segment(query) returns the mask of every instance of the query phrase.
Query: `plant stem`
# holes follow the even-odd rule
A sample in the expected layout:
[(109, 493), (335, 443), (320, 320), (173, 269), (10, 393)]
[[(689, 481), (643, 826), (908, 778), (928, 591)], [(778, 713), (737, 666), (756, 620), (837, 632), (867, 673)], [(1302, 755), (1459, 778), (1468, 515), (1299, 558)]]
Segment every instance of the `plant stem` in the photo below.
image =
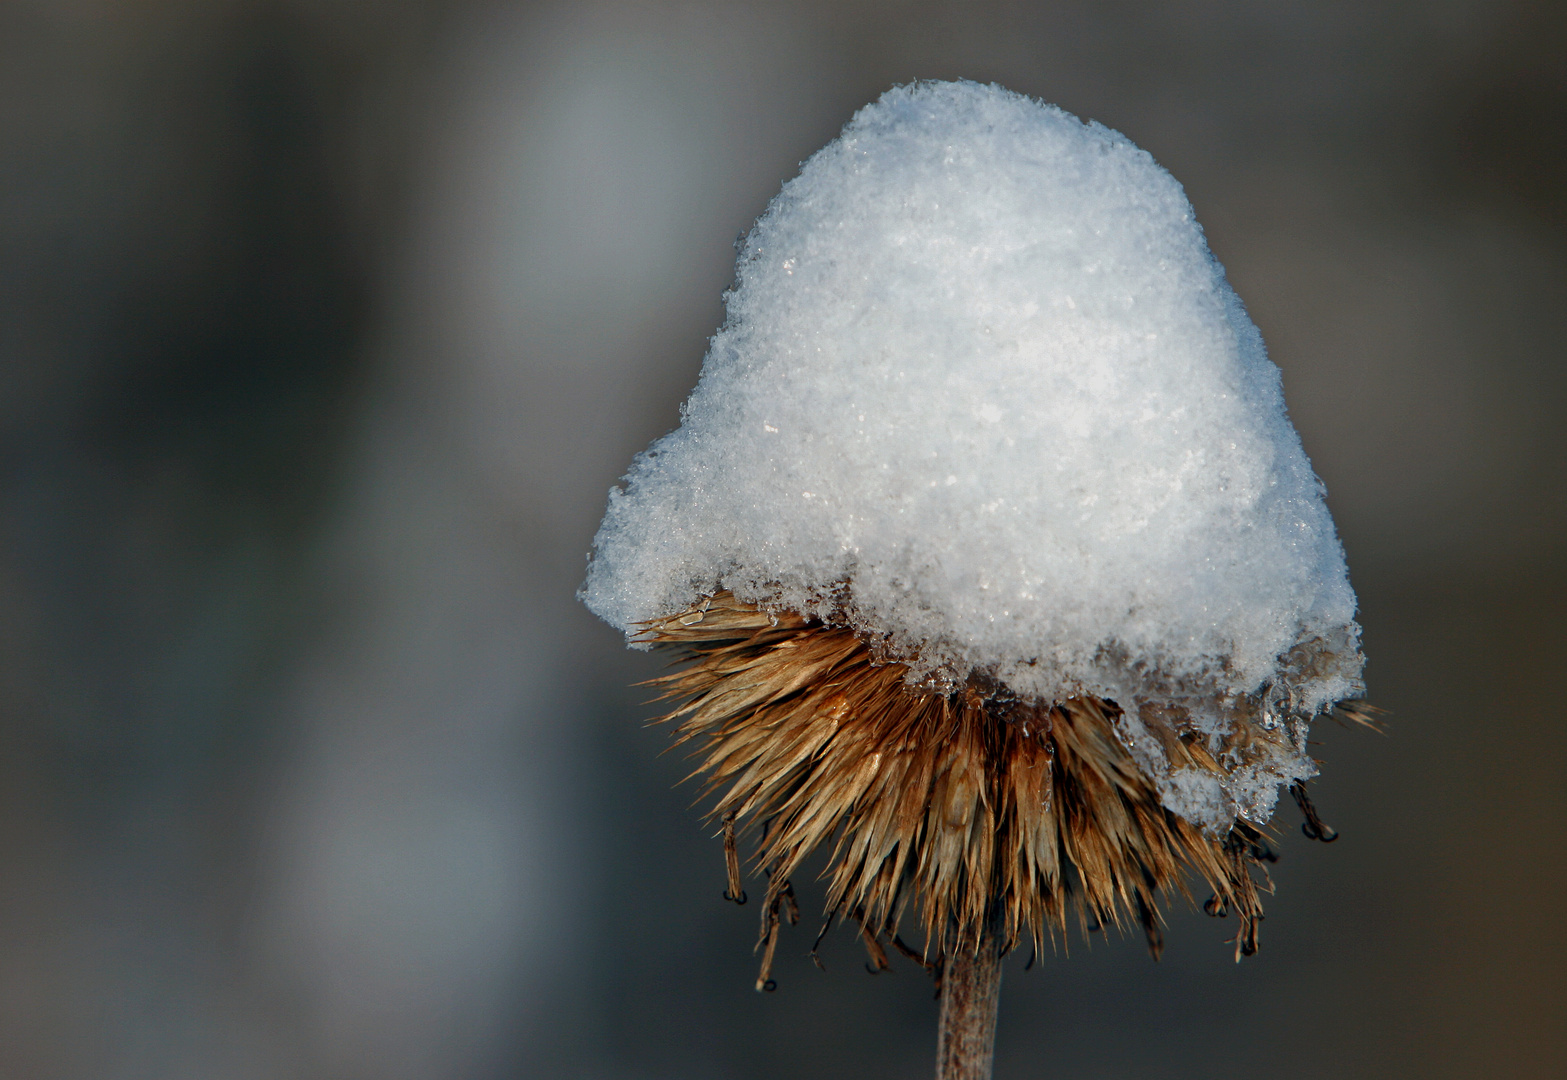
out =
[(987, 933), (973, 952), (956, 954), (948, 958), (943, 974), (938, 1038), (936, 1080), (991, 1080), (994, 1042), (1002, 972), (1002, 957), (997, 938)]

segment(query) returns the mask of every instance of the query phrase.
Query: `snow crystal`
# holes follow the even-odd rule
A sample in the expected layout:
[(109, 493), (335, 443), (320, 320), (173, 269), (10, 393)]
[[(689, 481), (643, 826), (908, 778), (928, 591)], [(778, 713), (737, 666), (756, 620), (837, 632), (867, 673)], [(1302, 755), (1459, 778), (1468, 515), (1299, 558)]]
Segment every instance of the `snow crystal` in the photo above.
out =
[[(1281, 783), (1315, 773), (1304, 751), (1304, 720), (1360, 689), (1355, 599), (1323, 493), (1284, 410), (1279, 372), (1212, 254), (1179, 183), (1121, 134), (995, 86), (963, 82), (900, 86), (865, 108), (781, 190), (745, 241), (727, 308), (679, 427), (643, 453), (610, 499), (582, 594), (590, 609), (633, 637), (642, 623), (679, 612), (715, 591), (852, 625), (927, 681), (959, 680), (977, 671), (1024, 697), (1046, 701), (1093, 692), (1127, 709), (1123, 739), (1159, 781), (1167, 806), (1215, 830), (1236, 813), (1265, 820)], [(1136, 720), (1140, 702), (1177, 702), (1186, 728), (1218, 738), (1242, 699), (1292, 722), (1291, 752), (1237, 767), (1221, 789), (1197, 776), (1173, 775)]]

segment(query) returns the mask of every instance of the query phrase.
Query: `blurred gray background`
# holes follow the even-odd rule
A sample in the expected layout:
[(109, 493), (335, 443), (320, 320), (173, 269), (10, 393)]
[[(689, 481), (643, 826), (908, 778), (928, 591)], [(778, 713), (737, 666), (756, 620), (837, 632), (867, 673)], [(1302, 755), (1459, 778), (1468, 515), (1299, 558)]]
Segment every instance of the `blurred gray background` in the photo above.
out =
[(452, 0), (8, 0), (0, 6), (0, 1076), (23, 1078), (886, 1078), (930, 1075), (936, 1013), (929, 983), (907, 963), (872, 979), (848, 934), (829, 940), (826, 974), (805, 961), (821, 891), (806, 889), (807, 922), (783, 940), (776, 995), (752, 993), (755, 909), (722, 904), (721, 856), (634, 682), (660, 670), (573, 601), (605, 493), (640, 447), (676, 424), (732, 272), (732, 243), (801, 161), (887, 86), (918, 77), (994, 80), (1120, 129), (1178, 176), (1283, 371), (1293, 416), (1329, 492), (1361, 598), (1372, 700), (1391, 711), (1386, 737), (1321, 725), (1319, 806), (1343, 839), (1308, 845), (1288, 811), (1261, 956), (1236, 967), (1223, 923), (1175, 910), (1162, 963), (1116, 934), (1008, 970), (997, 1077), (1556, 1077), (1567, 1073), (1563, 653), (1567, 646), (1567, 4), (1512, 2), (650, 2), (500, 3)]

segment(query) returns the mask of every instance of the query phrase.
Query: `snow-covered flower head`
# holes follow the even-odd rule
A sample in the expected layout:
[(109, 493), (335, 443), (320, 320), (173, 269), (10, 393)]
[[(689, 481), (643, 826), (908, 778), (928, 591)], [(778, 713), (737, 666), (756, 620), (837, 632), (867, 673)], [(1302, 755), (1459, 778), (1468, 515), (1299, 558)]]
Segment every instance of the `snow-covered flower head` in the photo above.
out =
[[(1121, 134), (997, 87), (964, 82), (901, 86), (865, 108), (783, 188), (746, 239), (726, 310), (678, 429), (651, 446), (610, 499), (582, 595), (592, 609), (639, 643), (706, 640), (673, 617), (702, 610), (759, 611), (847, 634), (873, 666), (894, 667), (909, 701), (970, 701), (996, 724), (1062, 731), (1085, 702), (1156, 803), (1217, 846), (1239, 821), (1266, 822), (1280, 789), (1316, 773), (1305, 751), (1306, 721), (1361, 691), (1355, 600), (1322, 491), (1285, 412), (1278, 370), (1211, 252), (1179, 183)], [(781, 788), (770, 797), (751, 789), (723, 805), (733, 811), (795, 797)], [(826, 760), (832, 743), (818, 715), (812, 761)]]

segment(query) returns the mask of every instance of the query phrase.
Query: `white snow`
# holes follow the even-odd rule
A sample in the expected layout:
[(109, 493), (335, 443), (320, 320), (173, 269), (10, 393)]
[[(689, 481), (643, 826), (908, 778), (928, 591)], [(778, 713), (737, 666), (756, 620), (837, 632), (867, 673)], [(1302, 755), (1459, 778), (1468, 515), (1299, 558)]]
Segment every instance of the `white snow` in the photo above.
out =
[[(781, 190), (746, 239), (727, 308), (679, 427), (637, 458), (622, 488), (612, 491), (582, 594), (591, 609), (628, 635), (723, 588), (749, 600), (850, 623), (925, 679), (960, 679), (977, 670), (1024, 696), (1048, 701), (1092, 691), (1128, 708), (1127, 743), (1138, 753), (1137, 702), (1179, 702), (1198, 730), (1222, 733), (1243, 694), (1302, 723), (1294, 754), (1237, 771), (1221, 792), (1193, 777), (1161, 777), (1167, 805), (1215, 829), (1236, 812), (1265, 820), (1282, 782), (1315, 772), (1304, 752), (1304, 720), (1361, 689), (1354, 596), (1321, 486), (1285, 413), (1279, 372), (1209, 249), (1180, 184), (1122, 135), (998, 87), (965, 82), (900, 86), (865, 108)], [(1144, 746), (1138, 759), (1157, 774), (1163, 757)]]

